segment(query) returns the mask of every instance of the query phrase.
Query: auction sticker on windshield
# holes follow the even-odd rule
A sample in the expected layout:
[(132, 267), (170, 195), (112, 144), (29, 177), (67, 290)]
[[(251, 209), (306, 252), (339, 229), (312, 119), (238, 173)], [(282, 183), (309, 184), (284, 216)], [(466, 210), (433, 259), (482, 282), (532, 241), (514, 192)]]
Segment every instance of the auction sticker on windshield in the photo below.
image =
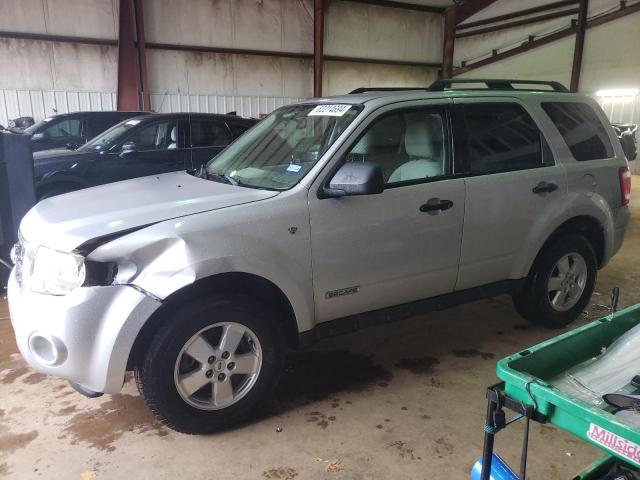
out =
[(351, 107), (351, 105), (345, 104), (329, 104), (325, 105), (319, 105), (309, 112), (307, 116), (335, 116), (340, 117), (344, 115)]

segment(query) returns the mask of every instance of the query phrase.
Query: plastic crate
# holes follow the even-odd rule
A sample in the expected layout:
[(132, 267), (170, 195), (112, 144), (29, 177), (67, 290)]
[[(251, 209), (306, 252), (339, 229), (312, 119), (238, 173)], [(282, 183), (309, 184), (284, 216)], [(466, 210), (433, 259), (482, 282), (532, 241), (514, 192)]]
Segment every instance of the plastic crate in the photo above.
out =
[(532, 398), (535, 402), (536, 410), (548, 417), (548, 422), (609, 453), (623, 460), (629, 465), (640, 466), (640, 431), (618, 421), (615, 416), (603, 409), (588, 404), (553, 387), (547, 381), (575, 366), (600, 354), (603, 347), (607, 347), (623, 334), (640, 323), (640, 305), (635, 305), (539, 344), (533, 347), (500, 360), (497, 365), (497, 376), (505, 382), (505, 395), (526, 405), (533, 405)]

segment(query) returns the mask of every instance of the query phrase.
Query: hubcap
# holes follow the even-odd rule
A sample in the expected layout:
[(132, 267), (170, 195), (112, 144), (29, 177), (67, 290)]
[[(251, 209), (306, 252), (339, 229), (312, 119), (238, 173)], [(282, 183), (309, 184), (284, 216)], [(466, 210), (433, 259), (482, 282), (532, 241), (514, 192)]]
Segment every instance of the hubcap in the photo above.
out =
[(174, 371), (174, 381), (178, 392), (182, 399), (193, 407), (204, 410), (217, 410), (229, 407), (245, 396), (255, 384), (260, 372), (262, 361), (262, 353), (261, 346), (255, 334), (246, 326), (232, 322), (220, 322), (204, 328), (191, 337), (182, 348), (176, 360)]
[(550, 304), (554, 310), (562, 312), (569, 310), (578, 303), (585, 289), (587, 281), (588, 273), (587, 265), (584, 259), (580, 254), (574, 252), (566, 255), (560, 258), (553, 268), (547, 284), (547, 288)]

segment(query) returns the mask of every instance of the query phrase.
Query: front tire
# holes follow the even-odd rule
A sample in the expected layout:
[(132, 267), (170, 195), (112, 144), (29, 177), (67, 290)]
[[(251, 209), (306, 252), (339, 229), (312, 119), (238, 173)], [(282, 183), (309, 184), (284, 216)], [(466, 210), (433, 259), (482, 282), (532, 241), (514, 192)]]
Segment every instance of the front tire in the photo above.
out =
[(543, 250), (533, 266), (523, 290), (513, 296), (514, 305), (519, 314), (532, 323), (554, 329), (561, 328), (576, 320), (590, 300), (595, 284), (597, 273), (597, 260), (593, 247), (584, 236), (577, 234), (568, 234), (560, 237)]
[(277, 321), (269, 309), (250, 297), (235, 295), (193, 301), (176, 309), (152, 339), (142, 360), (136, 368), (136, 381), (140, 392), (151, 411), (165, 425), (177, 431), (190, 434), (203, 434), (222, 430), (247, 420), (270, 395), (277, 383), (283, 366), (285, 343)]

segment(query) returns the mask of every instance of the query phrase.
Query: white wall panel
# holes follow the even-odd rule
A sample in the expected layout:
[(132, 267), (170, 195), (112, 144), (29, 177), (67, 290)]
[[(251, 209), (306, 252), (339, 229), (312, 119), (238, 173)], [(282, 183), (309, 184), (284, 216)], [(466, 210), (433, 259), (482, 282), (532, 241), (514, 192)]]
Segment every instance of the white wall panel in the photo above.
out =
[(638, 50), (640, 43), (640, 12), (588, 30), (586, 34), (580, 83), (580, 90), (586, 92), (594, 92), (601, 89), (619, 88), (626, 87), (640, 88), (640, 54)]
[(187, 9), (176, 0), (145, 0), (145, 35), (149, 42), (265, 50), (302, 52), (311, 53), (313, 49), (313, 0), (189, 0)]
[(325, 54), (332, 55), (362, 58), (433, 62), (441, 62), (442, 50), (443, 16), (436, 14), (403, 10), (337, 0), (330, 2), (325, 21)]
[(147, 56), (150, 91), (159, 94), (166, 92), (202, 95), (212, 94), (221, 95), (246, 95), (296, 97), (308, 97), (312, 95), (312, 64), (310, 60), (228, 54), (187, 52), (177, 51), (149, 50)]
[(44, 33), (46, 29), (43, 0), (2, 0), (0, 3), (0, 30), (24, 32), (35, 32)]
[[(581, 76), (579, 90), (586, 93), (592, 93), (600, 89), (628, 87), (640, 88), (640, 56), (637, 51), (637, 47), (640, 43), (640, 12), (587, 30), (583, 55)], [(558, 80), (568, 86), (570, 82), (575, 36), (570, 36), (556, 42), (492, 64), (472, 70), (461, 77), (512, 78), (526, 78), (548, 80)], [(454, 64), (458, 66), (463, 59), (471, 63), (476, 58), (485, 58), (490, 55), (491, 50), (517, 45), (529, 35), (540, 33), (547, 33), (568, 26), (568, 17), (565, 18), (456, 40)], [(492, 5), (469, 20), (475, 20), (519, 10), (532, 6), (525, 0), (499, 0)], [(619, 3), (611, 0), (590, 0), (589, 15), (603, 14), (619, 8)]]
[(74, 91), (30, 90), (0, 89), (0, 124), (7, 126), (9, 120), (23, 116), (32, 116), (36, 121), (56, 113), (64, 113), (82, 110), (100, 111), (105, 110), (114, 110), (116, 106), (116, 92)]
[(235, 110), (241, 116), (258, 118), (262, 115), (269, 113), (275, 109), (288, 104), (303, 101), (305, 98), (269, 96), (243, 96), (221, 95), (195, 95), (169, 93), (165, 94), (151, 94), (151, 106), (154, 111), (163, 112), (177, 112), (186, 111), (224, 114)]
[(325, 95), (339, 95), (347, 93), (356, 88), (361, 87), (428, 86), (437, 78), (437, 70), (430, 68), (372, 64), (330, 61), (325, 63), (323, 82)]
[(233, 43), (233, 27), (231, 2), (227, 0), (214, 1), (190, 0), (188, 8), (183, 8), (174, 0), (146, 0), (144, 6), (146, 40), (150, 42), (208, 46), (231, 47)]
[(569, 37), (533, 50), (483, 67), (477, 68), (461, 75), (460, 78), (502, 78), (523, 79), (556, 80), (568, 86), (570, 82), (574, 40)]
[(116, 39), (117, 35), (118, 0), (0, 0), (0, 30), (36, 33), (44, 33), (74, 36)]

